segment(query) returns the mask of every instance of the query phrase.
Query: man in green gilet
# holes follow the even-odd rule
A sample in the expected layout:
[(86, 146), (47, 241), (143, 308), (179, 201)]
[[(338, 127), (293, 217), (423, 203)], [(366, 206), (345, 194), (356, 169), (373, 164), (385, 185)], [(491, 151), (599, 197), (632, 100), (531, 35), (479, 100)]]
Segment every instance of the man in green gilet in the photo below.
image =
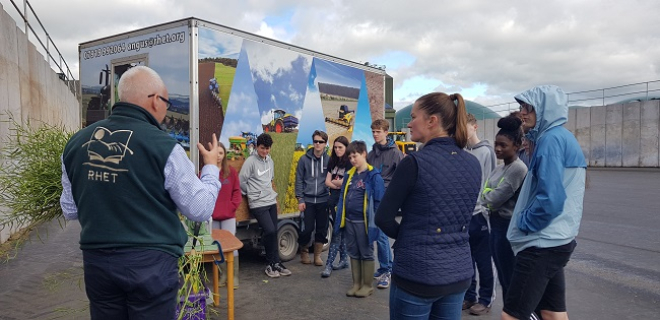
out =
[(69, 220), (77, 219), (82, 227), (79, 241), (83, 256), (85, 288), (90, 302), (91, 319), (174, 319), (178, 286), (178, 258), (183, 255), (183, 247), (187, 240), (187, 235), (178, 216), (177, 209), (191, 221), (205, 221), (210, 218), (221, 186), (218, 179), (217, 156), (217, 140), (214, 133), (209, 149), (197, 144), (204, 163), (200, 179), (196, 175), (194, 166), (181, 146), (159, 127), (171, 105), (166, 87), (158, 74), (148, 67), (137, 66), (122, 75), (117, 88), (120, 102), (115, 104), (108, 119), (97, 122), (77, 132), (68, 142), (62, 156), (62, 191), (61, 204), (65, 218)]

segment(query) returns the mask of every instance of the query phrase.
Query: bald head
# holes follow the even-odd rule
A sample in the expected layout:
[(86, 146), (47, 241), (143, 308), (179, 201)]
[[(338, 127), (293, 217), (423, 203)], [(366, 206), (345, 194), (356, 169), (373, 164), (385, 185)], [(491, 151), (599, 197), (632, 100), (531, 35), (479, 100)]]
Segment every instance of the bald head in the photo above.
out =
[(117, 87), (119, 100), (123, 102), (126, 102), (138, 105), (146, 109), (147, 103), (151, 100), (146, 96), (153, 94), (165, 95), (166, 89), (165, 84), (157, 73), (153, 70), (145, 66), (137, 66), (130, 69), (123, 74), (120, 79)]

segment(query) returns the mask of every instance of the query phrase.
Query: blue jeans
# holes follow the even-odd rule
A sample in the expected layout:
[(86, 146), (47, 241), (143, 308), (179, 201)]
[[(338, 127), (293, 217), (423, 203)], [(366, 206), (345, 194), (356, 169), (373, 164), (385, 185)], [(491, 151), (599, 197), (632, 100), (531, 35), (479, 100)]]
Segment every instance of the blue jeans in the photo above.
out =
[(377, 240), (377, 251), (379, 266), (378, 273), (391, 273), (393, 264), (392, 259), (392, 255), (390, 246), (389, 237), (383, 232), (379, 230), (379, 236)]
[(423, 298), (407, 293), (396, 286), (396, 282), (392, 282), (390, 289), (390, 320), (440, 319), (445, 320), (460, 320), (462, 315), (462, 304), (465, 293), (464, 291), (444, 296), (429, 298)]
[(479, 278), (478, 281), (478, 300), (477, 297), (477, 284), (476, 273), (473, 275), (471, 287), (466, 292), (464, 300), (472, 302), (478, 302), (486, 306), (490, 306), (492, 302), (495, 290), (495, 279), (489, 241), (490, 236), (486, 219), (482, 214), (477, 214), (472, 217), (469, 228), (469, 241), (473, 263), (478, 271)]

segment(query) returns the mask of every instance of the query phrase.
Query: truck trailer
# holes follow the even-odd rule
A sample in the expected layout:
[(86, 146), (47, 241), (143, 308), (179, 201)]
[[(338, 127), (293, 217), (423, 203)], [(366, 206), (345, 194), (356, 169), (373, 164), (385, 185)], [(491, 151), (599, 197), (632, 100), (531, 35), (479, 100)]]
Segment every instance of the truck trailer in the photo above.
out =
[[(385, 118), (386, 88), (391, 88), (391, 79), (384, 69), (343, 59), (196, 18), (191, 17), (79, 44), (82, 127), (109, 116), (111, 105), (117, 102), (117, 84), (122, 74), (130, 68), (141, 65), (150, 67), (160, 74), (167, 87), (172, 105), (160, 127), (184, 147), (198, 171), (201, 165), (196, 142), (208, 143), (214, 132), (227, 149), (229, 165), (239, 172), (245, 159), (254, 148), (253, 141), (261, 132), (268, 132), (274, 140), (271, 156), (275, 165), (274, 186), (278, 194), (278, 236), (281, 259), (287, 261), (295, 257), (298, 247), (297, 241), (300, 224), (294, 189), (297, 162), (306, 150), (305, 146), (312, 145), (312, 132), (322, 130), (329, 134), (329, 147), (337, 136), (344, 135), (350, 140), (364, 140), (370, 147), (373, 142), (370, 127), (372, 120)], [(251, 247), (260, 248), (261, 230), (248, 212), (247, 201), (244, 197), (237, 211), (237, 237)], [(350, 109), (350, 117), (345, 116), (339, 125), (335, 119)]]

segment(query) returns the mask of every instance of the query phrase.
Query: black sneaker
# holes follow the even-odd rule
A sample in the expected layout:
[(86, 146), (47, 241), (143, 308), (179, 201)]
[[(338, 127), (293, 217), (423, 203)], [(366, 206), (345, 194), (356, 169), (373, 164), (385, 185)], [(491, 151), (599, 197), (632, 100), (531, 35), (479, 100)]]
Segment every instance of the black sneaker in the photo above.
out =
[(275, 269), (273, 265), (268, 265), (266, 269), (265, 270), (266, 275), (272, 278), (275, 278), (280, 277), (280, 273)]
[(285, 267), (281, 262), (278, 262), (273, 265), (274, 270), (276, 270), (280, 275), (284, 276), (288, 276), (292, 274), (290, 270)]

